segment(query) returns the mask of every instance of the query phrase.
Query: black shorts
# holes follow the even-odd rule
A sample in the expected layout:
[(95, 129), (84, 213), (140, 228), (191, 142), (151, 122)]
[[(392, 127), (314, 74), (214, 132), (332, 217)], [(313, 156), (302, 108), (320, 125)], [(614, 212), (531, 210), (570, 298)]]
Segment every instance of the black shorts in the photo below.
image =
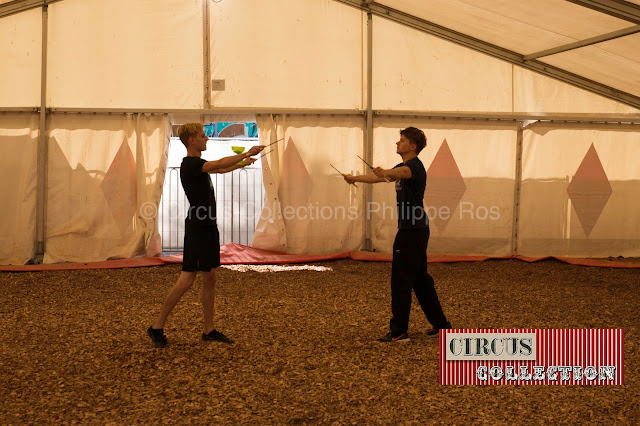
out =
[(217, 226), (205, 227), (185, 226), (184, 249), (182, 270), (188, 272), (202, 271), (209, 272), (212, 268), (216, 268), (220, 266), (220, 247), (219, 234)]

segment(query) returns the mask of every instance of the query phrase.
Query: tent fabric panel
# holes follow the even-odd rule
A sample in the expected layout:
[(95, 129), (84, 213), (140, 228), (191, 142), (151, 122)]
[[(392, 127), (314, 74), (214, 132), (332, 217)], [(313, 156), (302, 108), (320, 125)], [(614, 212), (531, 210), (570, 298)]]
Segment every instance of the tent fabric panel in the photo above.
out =
[[(427, 138), (427, 146), (419, 155), (427, 171), (427, 185), (424, 201), (431, 231), (429, 254), (507, 256), (511, 254), (513, 224), (514, 185), (517, 131), (515, 123), (468, 124), (463, 122), (420, 119), (382, 118), (375, 120), (373, 165), (389, 169), (402, 161), (395, 151), (395, 142), (399, 137), (399, 130), (411, 126), (422, 128)], [(397, 229), (395, 189), (393, 183), (381, 183), (374, 185), (371, 214), (373, 247), (378, 251), (390, 252)]]
[(523, 135), (523, 165), (519, 228), (518, 254), (526, 256), (537, 256), (541, 254), (565, 257), (601, 257), (616, 256), (635, 257), (640, 256), (640, 202), (637, 196), (640, 191), (640, 164), (636, 160), (638, 137), (637, 126), (559, 125), (555, 123), (537, 123), (526, 129)]
[(0, 113), (0, 183), (0, 198), (2, 202), (0, 206), (0, 242), (0, 264), (22, 265), (35, 257), (37, 181), (38, 115), (27, 113)]
[(158, 254), (157, 216), (157, 210), (162, 191), (171, 126), (168, 116), (136, 115), (51, 115), (49, 119), (49, 143), (46, 234), (44, 263), (66, 261), (96, 261), (114, 258), (128, 258), (142, 254)]
[[(333, 165), (344, 174), (362, 168), (357, 155), (362, 156), (363, 118), (358, 116), (310, 116), (259, 116), (258, 121), (261, 137), (273, 139), (284, 137), (275, 150), (263, 157), (263, 167), (269, 167), (269, 180), (265, 178), (266, 196), (265, 209), (258, 224), (252, 246), (263, 249), (297, 254), (304, 253), (328, 253), (347, 250), (356, 250), (360, 248), (364, 220), (362, 208), (363, 201), (363, 185), (356, 187), (347, 184), (329, 164)], [(278, 232), (286, 233), (286, 239), (279, 237)], [(281, 245), (286, 240), (286, 251)], [(268, 123), (272, 119), (277, 123)]]
[(596, 47), (603, 50), (621, 57), (625, 58), (638, 64), (640, 64), (640, 33), (636, 33), (634, 34), (600, 43)]
[(203, 108), (203, 47), (202, 2), (198, 0), (144, 0), (133, 2), (126, 0), (112, 0), (107, 2), (96, 0), (66, 0), (49, 5), (47, 103), (49, 107), (90, 108)]
[(640, 110), (589, 92), (520, 67), (514, 66), (514, 104), (513, 108), (515, 112), (546, 113), (582, 113), (595, 114), (599, 113), (612, 114), (639, 114)]
[(373, 24), (373, 108), (380, 110), (488, 111), (512, 111), (512, 68), (510, 64), (387, 20), (374, 17)]
[(630, 26), (629, 22), (568, 2), (553, 0), (538, 0), (534, 2), (527, 0), (496, 1), (492, 0), (381, 0), (380, 3), (461, 33), (522, 54), (528, 54), (615, 31)]
[(256, 119), (260, 138), (264, 145), (282, 139), (273, 150), (269, 147), (261, 162), (263, 181), (265, 192), (263, 209), (258, 220), (251, 245), (253, 247), (274, 251), (287, 252), (287, 235), (279, 197), (279, 186), (281, 146), (283, 147), (286, 118), (282, 116), (262, 115), (257, 115)]
[(362, 12), (330, 0), (303, 1), (295, 0), (235, 0), (211, 3), (211, 79), (225, 80), (225, 91), (213, 91), (211, 97), (213, 107), (277, 107), (300, 108), (363, 109), (363, 35), (367, 32)]
[(41, 77), (42, 15), (41, 9), (34, 9), (0, 19), (0, 55), (2, 62), (0, 69), (0, 107), (35, 107), (41, 104)]
[[(541, 61), (629, 93), (640, 96), (640, 80), (637, 76), (640, 72), (640, 35), (631, 35), (618, 40), (614, 40), (599, 44), (565, 52), (542, 58)], [(622, 46), (635, 45), (636, 49), (627, 53), (620, 53), (627, 50)]]

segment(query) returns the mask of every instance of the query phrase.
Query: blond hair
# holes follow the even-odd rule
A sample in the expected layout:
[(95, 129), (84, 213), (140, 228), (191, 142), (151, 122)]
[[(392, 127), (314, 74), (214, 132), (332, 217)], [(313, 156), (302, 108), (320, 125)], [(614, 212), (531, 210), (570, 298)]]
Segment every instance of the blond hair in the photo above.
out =
[(180, 139), (184, 145), (188, 148), (188, 144), (189, 138), (197, 136), (200, 132), (204, 130), (204, 127), (202, 123), (197, 123), (193, 122), (191, 123), (186, 123), (180, 126), (177, 132)]

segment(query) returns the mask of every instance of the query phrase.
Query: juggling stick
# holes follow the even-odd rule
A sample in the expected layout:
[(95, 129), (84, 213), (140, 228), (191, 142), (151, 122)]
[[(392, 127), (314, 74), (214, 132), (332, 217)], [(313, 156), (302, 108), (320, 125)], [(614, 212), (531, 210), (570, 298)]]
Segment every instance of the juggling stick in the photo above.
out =
[(265, 146), (266, 147), (270, 146), (278, 142), (283, 140), (284, 138), (284, 137), (282, 138), (277, 140)]
[[(374, 169), (369, 163), (359, 156), (357, 157), (362, 160), (365, 164), (373, 170)], [(387, 177), (383, 178), (388, 182), (391, 182), (392, 180), (391, 178)]]
[[(335, 170), (341, 175), (343, 175), (338, 169), (331, 164), (330, 165), (333, 169), (334, 167), (334, 171)], [(354, 183), (350, 183), (355, 187), (356, 187), (358, 186)]]
[(271, 152), (275, 150), (273, 149), (272, 149), (268, 151), (263, 153), (263, 154), (256, 158), (259, 159), (270, 153)]

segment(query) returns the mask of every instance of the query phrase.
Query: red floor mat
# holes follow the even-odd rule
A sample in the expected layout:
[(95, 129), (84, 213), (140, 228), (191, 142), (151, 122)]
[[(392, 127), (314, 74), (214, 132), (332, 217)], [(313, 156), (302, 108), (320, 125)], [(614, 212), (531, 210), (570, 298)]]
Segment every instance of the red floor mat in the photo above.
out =
[[(221, 264), (275, 264), (304, 263), (348, 258), (360, 261), (391, 261), (393, 256), (389, 253), (354, 251), (326, 254), (289, 254), (258, 249), (234, 243), (221, 246)], [(97, 262), (77, 263), (65, 263), (34, 265), (0, 265), (0, 271), (18, 272), (23, 271), (72, 270), (79, 269), (112, 269), (136, 267), (156, 266), (166, 264), (182, 263), (182, 255), (172, 255), (161, 257), (145, 257)], [(554, 257), (534, 258), (519, 256), (494, 258), (483, 256), (429, 255), (427, 260), (431, 263), (462, 262), (482, 261), (492, 259), (516, 259), (528, 262), (533, 262)], [(640, 262), (591, 259), (563, 258), (554, 258), (560, 261), (574, 265), (616, 268), (640, 268)]]

